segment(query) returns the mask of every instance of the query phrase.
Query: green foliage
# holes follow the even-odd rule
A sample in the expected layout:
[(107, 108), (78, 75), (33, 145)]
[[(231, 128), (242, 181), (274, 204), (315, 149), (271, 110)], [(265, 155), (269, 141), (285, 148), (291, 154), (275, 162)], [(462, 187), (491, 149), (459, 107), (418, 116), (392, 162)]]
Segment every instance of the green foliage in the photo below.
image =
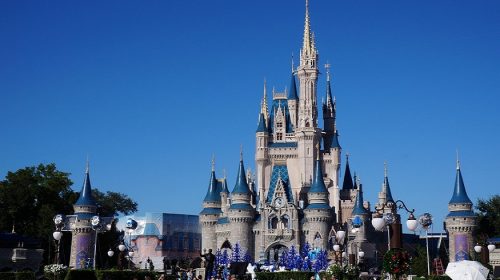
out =
[(35, 280), (35, 273), (30, 271), (19, 271), (21, 272), (16, 272), (16, 280)]
[(65, 280), (96, 280), (96, 275), (94, 271), (95, 270), (69, 270), (64, 279)]
[(287, 271), (285, 272), (257, 272), (256, 275), (257, 280), (288, 280), (292, 279), (297, 280), (309, 280), (314, 274), (313, 272), (291, 271)]
[(415, 255), (412, 259), (411, 266), (411, 274), (417, 275), (420, 276), (426, 276), (427, 274), (427, 255), (426, 248), (420, 245), (417, 245), (415, 249)]
[(500, 195), (494, 195), (487, 200), (479, 199), (476, 208), (479, 211), (478, 216), (479, 216), (478, 223), (477, 233), (480, 239), (480, 242), (485, 243), (486, 241), (486, 237), (500, 236)]
[(98, 207), (98, 211), (101, 216), (115, 216), (119, 214), (124, 215), (128, 215), (133, 213), (137, 211), (138, 204), (131, 199), (125, 194), (120, 193), (116, 192), (107, 191), (106, 193), (101, 192), (97, 189), (93, 189), (93, 195), (96, 201)]
[(0, 272), (0, 279), (5, 280), (16, 280), (16, 272)]
[[(155, 279), (159, 277), (160, 274), (154, 273), (156, 272), (144, 271), (140, 271), (120, 270), (98, 270), (95, 274), (97, 280), (129, 280), (134, 278), (135, 277), (138, 279), (145, 279), (145, 275), (151, 277), (151, 279)], [(175, 279), (175, 275), (171, 277), (167, 277), (166, 279)]]
[(36, 280), (34, 272), (28, 271), (19, 271), (17, 272), (0, 272), (0, 279), (3, 280)]

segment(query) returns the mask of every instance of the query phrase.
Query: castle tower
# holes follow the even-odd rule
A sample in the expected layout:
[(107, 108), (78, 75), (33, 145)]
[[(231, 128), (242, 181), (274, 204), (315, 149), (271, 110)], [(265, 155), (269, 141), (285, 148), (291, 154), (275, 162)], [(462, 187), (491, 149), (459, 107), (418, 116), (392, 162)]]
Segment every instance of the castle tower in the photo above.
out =
[(381, 192), (379, 192), (378, 197), (377, 209), (382, 209), (383, 207), (383, 212), (386, 213), (391, 212), (392, 210), (387, 203), (394, 203), (394, 199), (393, 199), (391, 190), (389, 182), (388, 175), (387, 163), (384, 163), (384, 180), (382, 186)]
[(453, 195), (448, 205), (449, 213), (446, 217), (445, 222), (445, 227), (449, 236), (449, 256), (450, 262), (452, 262), (471, 259), (471, 254), (473, 254), (474, 240), (473, 233), (477, 225), (477, 215), (472, 210), (473, 205), (467, 194), (461, 173), (459, 161), (457, 159), (456, 177)]
[(358, 219), (355, 217), (359, 217), (359, 218), (362, 223), (361, 227), (358, 228), (358, 231), (355, 236), (355, 242), (362, 243), (362, 242), (366, 242), (367, 238), (367, 223), (369, 220), (370, 215), (370, 211), (364, 207), (363, 192), (361, 183), (359, 183), (358, 186), (358, 191), (351, 216), (354, 219)]
[(330, 66), (329, 64), (325, 65), (327, 73), (327, 81), (326, 98), (326, 102), (323, 103), (323, 119), (324, 127), (323, 131), (324, 131), (323, 137), (324, 141), (324, 149), (327, 150), (332, 147), (333, 138), (336, 131), (336, 126), (335, 122), (336, 114), (336, 109), (335, 102), (332, 98), (331, 89), (330, 78), (330, 74), (329, 70)]
[(317, 82), (319, 71), (317, 67), (318, 58), (318, 54), (315, 47), (314, 36), (311, 31), (310, 25), (308, 0), (306, 0), (305, 25), (304, 26), (303, 45), (300, 54), (300, 64), (297, 70), (297, 74), (300, 84), (300, 90), (298, 114), (298, 123), (295, 135), (297, 142), (298, 165), (300, 166), (300, 177), (305, 186), (309, 186), (313, 176), (314, 164), (314, 160), (319, 150), (320, 134), (322, 133), (318, 127), (317, 110)]
[(342, 188), (340, 191), (340, 215), (337, 222), (343, 223), (342, 224), (346, 222), (351, 216), (354, 206), (354, 202), (357, 194), (357, 190), (352, 178), (350, 169), (349, 160), (349, 155), (346, 155), (346, 164), (343, 182)]
[(97, 208), (96, 203), (92, 195), (92, 191), (89, 173), (89, 166), (87, 161), (87, 164), (84, 182), (78, 199), (73, 206), (74, 210), (74, 213), (77, 217), (72, 233), (71, 249), (70, 262), (70, 266), (76, 269), (81, 269), (86, 268), (86, 263), (89, 258), (94, 258), (94, 253), (95, 235), (92, 229), (91, 222), (91, 218), (96, 214)]
[(221, 206), (222, 206), (220, 193), (222, 191), (219, 187), (219, 185), (215, 175), (215, 162), (212, 158), (212, 168), (210, 177), (208, 190), (206, 195), (203, 201), (203, 210), (200, 212), (199, 217), (202, 233), (202, 241), (201, 248), (206, 249), (211, 249), (215, 251), (217, 249), (216, 236), (216, 227), (217, 221), (219, 217), (222, 213)]
[(256, 151), (255, 155), (256, 167), (256, 173), (257, 185), (259, 189), (258, 197), (262, 200), (267, 192), (266, 187), (269, 183), (266, 179), (267, 179), (266, 174), (270, 169), (270, 164), (268, 159), (269, 155), (269, 117), (267, 105), (267, 96), (266, 83), (264, 83), (264, 95), (261, 104), (261, 111), (259, 115), (259, 121), (258, 126), (256, 132)]
[(238, 242), (253, 258), (254, 250), (254, 243), (252, 231), (255, 214), (255, 210), (251, 204), (251, 192), (246, 178), (242, 154), (241, 156), (235, 186), (231, 194), (231, 205), (228, 211), (228, 216), (230, 224), (230, 240), (231, 244), (235, 244)]
[(328, 236), (332, 220), (332, 216), (331, 209), (328, 202), (328, 191), (324, 183), (323, 174), (320, 159), (318, 158), (315, 165), (314, 180), (308, 192), (308, 205), (304, 211), (304, 215), (307, 225), (305, 241), (310, 243), (312, 246), (324, 249), (328, 248)]

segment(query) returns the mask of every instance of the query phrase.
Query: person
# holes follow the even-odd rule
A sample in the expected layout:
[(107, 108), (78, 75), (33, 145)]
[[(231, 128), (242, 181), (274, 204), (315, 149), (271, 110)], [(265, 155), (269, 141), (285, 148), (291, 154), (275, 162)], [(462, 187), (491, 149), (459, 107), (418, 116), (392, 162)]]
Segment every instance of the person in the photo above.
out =
[(205, 279), (211, 279), (210, 277), (214, 268), (215, 256), (212, 252), (212, 249), (209, 249), (207, 254), (201, 254), (200, 252), (200, 256), (205, 258), (206, 262)]
[(163, 274), (162, 273), (158, 279), (159, 280), (165, 280), (165, 275)]

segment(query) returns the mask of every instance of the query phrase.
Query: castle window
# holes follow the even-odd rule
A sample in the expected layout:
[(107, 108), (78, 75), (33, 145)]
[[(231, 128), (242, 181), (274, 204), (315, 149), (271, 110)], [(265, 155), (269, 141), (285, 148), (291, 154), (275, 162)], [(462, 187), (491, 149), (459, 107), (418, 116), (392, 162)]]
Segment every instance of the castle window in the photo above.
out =
[(269, 228), (272, 229), (277, 229), (279, 220), (278, 221), (278, 217), (274, 216), (270, 219), (269, 226)]
[(277, 137), (276, 135), (277, 140), (283, 140), (283, 134), (281, 133), (277, 133)]
[(283, 127), (283, 123), (281, 122), (277, 122), (276, 126), (278, 127), (276, 128), (280, 128)]

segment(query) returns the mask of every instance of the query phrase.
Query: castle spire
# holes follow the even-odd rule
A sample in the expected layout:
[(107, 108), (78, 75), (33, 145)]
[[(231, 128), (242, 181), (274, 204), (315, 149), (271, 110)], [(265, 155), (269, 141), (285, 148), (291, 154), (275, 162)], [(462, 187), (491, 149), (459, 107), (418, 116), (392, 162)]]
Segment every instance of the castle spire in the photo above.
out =
[(264, 117), (266, 122), (267, 122), (269, 116), (268, 112), (267, 95), (267, 83), (265, 78), (264, 80), (263, 97), (261, 103), (261, 115), (262, 113)]
[(384, 162), (384, 177), (383, 188), (382, 192), (385, 193), (386, 197), (385, 198), (386, 202), (394, 202), (391, 191), (388, 178), (387, 171), (387, 162)]
[(96, 204), (94, 199), (92, 195), (92, 191), (89, 172), (89, 161), (87, 156), (87, 158), (84, 182), (78, 199), (75, 204), (76, 205), (86, 205), (95, 206)]
[(359, 181), (358, 186), (358, 193), (356, 197), (355, 204), (352, 213), (353, 217), (355, 215), (365, 215), (369, 214), (369, 211), (364, 207), (363, 202), (364, 201), (363, 196), (362, 184)]
[(354, 189), (354, 185), (349, 165), (349, 154), (346, 154), (346, 166), (343, 183), (342, 189)]
[(457, 168), (454, 192), (449, 204), (454, 204), (458, 203), (465, 204), (472, 204), (471, 200), (470, 199), (467, 194), (466, 190), (461, 173), (459, 160), (457, 158)]
[(246, 177), (246, 175), (244, 167), (242, 153), (242, 149), (240, 152), (240, 160), (238, 172), (236, 180), (236, 183), (232, 193), (235, 194), (235, 193), (244, 194), (250, 194), (251, 192), (248, 185)]
[(209, 185), (207, 193), (204, 199), (204, 202), (216, 202), (220, 203), (221, 202), (220, 191), (219, 193), (218, 183), (215, 174), (215, 157), (216, 156), (212, 155), (211, 166), (211, 173), (209, 181)]
[(305, 22), (304, 26), (303, 45), (303, 52), (307, 54), (310, 54), (312, 50), (312, 45), (313, 47), (311, 32), (310, 27), (309, 8), (309, 0), (306, 0)]
[(314, 176), (312, 185), (310, 189), (309, 188), (309, 193), (328, 193), (328, 191), (324, 183), (323, 175), (321, 166), (321, 162), (318, 154), (318, 158), (316, 159)]

